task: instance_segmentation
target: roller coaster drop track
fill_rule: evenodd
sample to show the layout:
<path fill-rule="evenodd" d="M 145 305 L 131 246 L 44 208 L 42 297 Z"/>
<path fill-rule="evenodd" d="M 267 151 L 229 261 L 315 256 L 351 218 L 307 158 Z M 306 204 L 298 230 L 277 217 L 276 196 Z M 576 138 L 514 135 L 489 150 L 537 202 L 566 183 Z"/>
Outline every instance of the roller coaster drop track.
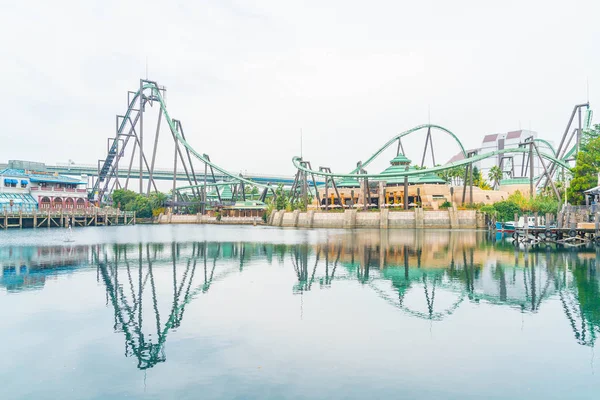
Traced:
<path fill-rule="evenodd" d="M 101 202 L 106 194 L 116 188 L 123 187 L 127 189 L 136 151 L 139 147 L 139 192 L 144 194 L 144 176 L 148 176 L 147 183 L 147 192 L 150 193 L 152 187 L 157 190 L 153 177 L 161 121 L 163 116 L 173 137 L 176 152 L 174 169 L 175 175 L 178 161 L 180 161 L 188 179 L 189 185 L 184 189 L 191 189 L 193 195 L 202 199 L 206 204 L 206 187 L 213 186 L 216 191 L 220 202 L 219 187 L 226 185 L 241 185 L 243 194 L 243 184 L 263 189 L 263 199 L 269 189 L 273 190 L 271 186 L 255 182 L 230 172 L 212 162 L 208 155 L 197 152 L 187 141 L 180 121 L 172 118 L 167 109 L 163 94 L 166 89 L 159 86 L 156 82 L 141 79 L 139 91 L 128 93 L 128 107 L 125 115 L 118 115 L 116 122 L 116 136 L 108 140 L 108 154 L 105 160 L 98 160 L 98 177 L 89 196 L 90 200 Z M 146 106 L 158 103 L 160 108 L 154 145 L 150 161 L 143 150 L 143 117 Z M 130 139 L 134 137 L 133 150 L 129 164 L 129 171 L 124 186 L 119 181 L 119 160 L 124 157 L 124 151 Z M 192 162 L 193 157 L 205 165 L 203 174 L 198 175 L 194 169 Z M 214 178 L 214 170 L 229 178 L 227 182 L 217 182 Z M 173 193 L 179 192 L 173 179 Z M 208 182 L 207 175 L 212 175 L 212 180 Z"/>

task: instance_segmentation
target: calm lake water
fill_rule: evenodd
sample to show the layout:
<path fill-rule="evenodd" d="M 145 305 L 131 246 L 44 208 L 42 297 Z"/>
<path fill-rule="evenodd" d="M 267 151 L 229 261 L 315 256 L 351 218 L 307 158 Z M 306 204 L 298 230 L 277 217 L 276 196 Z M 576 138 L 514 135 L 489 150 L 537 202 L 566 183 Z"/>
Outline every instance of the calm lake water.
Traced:
<path fill-rule="evenodd" d="M 596 355 L 600 324 L 600 278 L 597 271 L 600 255 L 593 249 L 519 249 L 482 231 L 385 231 L 299 230 L 257 227 L 195 226 L 141 226 L 74 229 L 72 242 L 65 242 L 65 230 L 29 230 L 0 232 L 0 399 L 484 399 L 597 399 L 600 394 L 600 354 Z"/>

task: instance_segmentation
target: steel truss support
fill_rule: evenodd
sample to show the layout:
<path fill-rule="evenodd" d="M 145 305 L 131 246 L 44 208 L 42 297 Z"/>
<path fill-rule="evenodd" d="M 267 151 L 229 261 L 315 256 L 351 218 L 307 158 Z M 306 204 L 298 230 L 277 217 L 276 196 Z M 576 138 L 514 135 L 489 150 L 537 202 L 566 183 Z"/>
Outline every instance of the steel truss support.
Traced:
<path fill-rule="evenodd" d="M 509 173 L 511 178 L 515 177 L 514 176 L 514 156 L 501 156 L 499 163 L 500 170 L 504 173 Z M 510 165 L 511 169 L 508 171 L 504 170 L 505 165 L 504 164 L 504 160 L 510 161 Z"/>
<path fill-rule="evenodd" d="M 582 135 L 582 130 L 581 109 L 585 107 L 586 109 L 589 108 L 589 103 L 582 103 L 574 106 L 573 110 L 556 152 L 556 158 L 561 160 L 566 157 L 570 142 L 575 134 L 577 139 L 575 157 L 578 152 Z M 551 164 L 548 173 L 549 178 L 547 178 L 544 184 L 544 189 L 546 188 L 549 182 L 548 181 L 553 179 L 556 171 L 556 164 Z M 571 129 L 576 113 L 579 113 L 578 123 L 578 127 L 574 129 L 567 143 L 563 148 L 565 141 Z"/>
<path fill-rule="evenodd" d="M 328 189 L 330 184 L 335 192 L 336 196 L 338 200 L 339 206 L 343 208 L 344 206 L 343 200 L 338 190 L 337 186 L 333 177 L 327 176 L 325 182 L 325 210 L 328 211 L 329 207 L 329 202 Z M 333 171 L 328 167 L 324 167 L 320 166 L 319 169 L 320 172 L 330 173 Z M 316 182 L 313 174 L 312 178 L 315 186 L 315 191 L 317 194 L 317 199 L 320 208 L 321 202 L 319 199 L 318 190 L 316 186 Z"/>
<path fill-rule="evenodd" d="M 429 145 L 431 149 L 432 161 L 434 166 L 436 165 L 435 160 L 435 156 L 433 146 L 431 131 L 431 127 L 428 127 L 423 154 L 422 158 L 421 167 L 422 168 L 424 167 L 425 159 L 428 147 Z"/>
<path fill-rule="evenodd" d="M 144 84 L 155 82 L 140 79 L 140 90 L 138 96 L 134 98 L 135 92 L 128 92 L 128 107 L 130 111 L 126 116 L 116 116 L 116 138 L 110 139 L 107 159 L 99 161 L 98 178 L 90 195 L 91 200 L 96 193 L 98 202 L 102 201 L 105 194 L 116 187 L 123 187 L 128 190 L 134 160 L 137 156 L 139 160 L 139 189 L 140 193 L 150 194 L 152 188 L 158 191 L 154 177 L 157 151 L 159 143 L 161 123 L 164 116 L 162 107 L 160 108 L 156 126 L 156 132 L 153 143 L 150 162 L 149 162 L 144 150 L 144 114 L 148 102 L 152 106 L 156 99 L 154 95 L 146 96 L 143 91 Z M 175 151 L 190 185 L 196 185 L 196 189 L 192 188 L 192 193 L 196 196 L 200 196 L 197 177 L 193 165 L 189 149 L 185 146 L 185 156 L 179 145 L 176 134 L 180 135 L 185 141 L 185 134 L 180 121 L 173 120 L 176 131 L 171 133 L 175 147 Z M 134 139 L 132 152 L 127 171 L 125 185 L 121 185 L 119 178 L 119 163 L 124 156 L 130 137 Z M 143 183 L 145 174 L 147 174 L 148 183 L 144 191 Z M 155 86 L 164 94 L 166 89 Z"/>
<path fill-rule="evenodd" d="M 401 137 L 399 137 L 398 140 L 397 156 L 401 153 L 404 155 L 405 154 L 401 139 Z"/>
<path fill-rule="evenodd" d="M 543 175 L 550 184 L 557 199 L 560 203 L 561 198 L 557 188 L 554 183 L 549 174 L 549 171 L 545 163 L 537 144 L 533 139 L 533 136 L 526 142 L 530 148 L 530 153 L 529 158 L 531 159 L 530 164 L 530 190 L 534 191 L 533 176 L 534 172 L 533 167 L 533 152 L 535 149 L 535 154 L 539 162 L 542 166 L 544 171 Z M 533 197 L 533 192 L 529 195 Z M 541 177 L 537 182 L 541 181 Z"/>
<path fill-rule="evenodd" d="M 178 138 L 177 140 L 176 132 L 172 132 L 171 131 L 176 151 L 176 156 L 178 155 L 189 183 L 190 185 L 194 185 L 195 177 L 194 175 L 194 181 L 192 181 L 192 177 L 189 170 L 187 164 L 186 166 L 186 161 L 180 148 Z M 175 128 L 177 132 L 181 134 L 181 128 L 180 121 L 173 119 L 173 121 L 175 124 Z M 173 178 L 174 185 L 174 189 L 176 184 L 176 173 L 174 173 L 174 180 Z M 195 195 L 194 189 L 192 187 L 192 193 Z M 191 159 L 189 159 L 190 166 L 191 168 Z M 189 157 L 189 151 L 188 154 Z"/>
<path fill-rule="evenodd" d="M 473 204 L 473 162 L 467 164 L 465 170 L 465 175 L 463 185 L 462 204 L 465 205 L 467 182 L 468 182 L 470 189 L 469 196 L 469 200 L 470 204 Z M 472 156 L 476 155 L 476 152 L 468 152 L 467 158 L 471 158 Z"/>
<path fill-rule="evenodd" d="M 305 209 L 306 209 L 308 205 L 308 194 L 309 190 L 308 185 L 308 174 L 303 171 L 299 169 L 296 174 L 290 192 L 290 198 L 291 202 L 302 201 Z M 310 162 L 302 160 L 301 159 L 300 164 L 305 168 L 312 169 Z M 318 197 L 318 192 L 315 186 L 315 190 Z"/>
<path fill-rule="evenodd" d="M 363 178 L 363 189 L 362 187 L 363 195 L 363 210 L 367 210 L 368 208 L 368 201 L 370 201 L 370 195 L 369 182 L 367 177 L 366 176 Z M 357 164 L 357 174 L 360 175 L 367 175 L 367 171 L 363 168 L 363 164 L 359 161 Z M 360 182 L 360 178 L 356 179 Z"/>
<path fill-rule="evenodd" d="M 175 149 L 174 172 L 183 168 L 189 184 L 185 189 L 191 189 L 191 196 L 201 198 L 202 212 L 206 212 L 207 196 L 207 177 L 210 169 L 212 180 L 216 185 L 215 170 L 232 180 L 231 184 L 236 195 L 245 200 L 247 184 L 264 188 L 263 184 L 252 182 L 240 176 L 236 176 L 212 163 L 208 157 L 200 155 L 188 142 L 181 122 L 171 117 L 166 108 L 166 88 L 158 86 L 156 82 L 142 79 L 138 90 L 127 92 L 127 111 L 124 116 L 116 116 L 116 134 L 114 139 L 109 139 L 108 154 L 105 160 L 99 160 L 98 167 L 98 179 L 92 178 L 93 190 L 87 195 L 90 200 L 102 201 L 106 193 L 115 188 L 129 188 L 130 179 L 139 172 L 140 193 L 150 194 L 152 188 L 158 190 L 155 182 L 156 168 L 156 157 L 158 152 L 162 119 L 164 118 L 172 137 Z M 145 131 L 148 127 L 144 120 L 144 115 L 147 105 L 153 106 L 154 102 L 159 104 L 158 117 L 151 153 L 146 154 L 144 147 Z M 125 156 L 125 152 L 132 137 L 133 147 L 126 174 L 120 169 L 119 164 Z M 193 162 L 192 157 L 205 164 L 204 186 L 200 185 Z M 174 189 L 173 193 L 174 199 L 173 203 L 177 203 L 177 196 L 190 200 L 188 194 Z M 133 171 L 133 162 L 139 158 L 139 171 Z M 215 186 L 219 203 L 223 202 L 222 197 L 218 186 Z M 125 175 L 125 186 L 121 181 Z M 148 180 L 146 187 L 144 180 Z M 172 187 L 176 189 L 176 183 Z"/>
<path fill-rule="evenodd" d="M 216 180 L 213 167 L 207 164 L 205 164 L 205 171 L 207 166 L 208 168 L 209 166 L 213 184 L 214 183 L 216 183 Z M 215 184 L 215 188 L 219 203 L 222 203 L 221 195 L 220 192 L 219 187 Z M 210 162 L 210 158 L 207 154 L 203 154 L 203 157 Z M 203 189 L 206 191 L 206 184 Z M 205 177 L 206 177 L 206 173 L 205 172 Z M 205 179 L 205 183 L 206 183 L 206 178 Z"/>
<path fill-rule="evenodd" d="M 134 137 L 134 153 L 137 146 L 141 149 L 141 144 L 142 144 L 135 128 L 142 117 L 142 112 L 138 110 L 136 117 L 133 121 L 129 117 L 117 116 L 117 127 L 121 122 L 121 127 L 125 128 L 128 121 L 130 128 L 127 134 L 117 132 L 116 138 L 109 152 L 109 156 L 105 161 L 105 166 L 103 169 L 108 165 L 107 169 L 111 171 L 103 178 L 105 183 L 99 194 L 99 200 L 107 192 L 112 178 L 118 179 L 118 164 L 120 160 L 124 155 L 125 148 L 131 137 Z M 149 172 L 150 169 L 144 154 L 139 155 Z M 128 185 L 128 181 L 131 174 L 131 168 L 134 162 L 130 162 L 126 184 L 126 188 Z M 153 179 L 148 183 L 153 185 L 156 191 L 156 185 Z M 118 146 L 119 140 L 123 143 L 120 152 Z M 100 181 L 100 174 L 97 183 Z M 133 159 L 135 154 L 132 154 L 132 159 Z M 121 139 L 123 136 L 125 139 Z"/>

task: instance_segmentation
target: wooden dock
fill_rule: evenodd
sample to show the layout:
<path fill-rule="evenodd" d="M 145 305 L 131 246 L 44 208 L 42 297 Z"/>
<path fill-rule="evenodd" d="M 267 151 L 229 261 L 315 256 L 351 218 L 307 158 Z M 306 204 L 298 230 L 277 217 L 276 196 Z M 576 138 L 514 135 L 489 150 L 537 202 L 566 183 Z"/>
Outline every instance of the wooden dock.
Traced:
<path fill-rule="evenodd" d="M 132 225 L 136 223 L 135 213 L 109 208 L 89 208 L 87 209 L 61 210 L 51 210 L 22 211 L 10 212 L 6 211 L 0 215 L 0 229 L 19 228 L 39 228 L 66 227 L 70 225 L 74 227 L 97 226 L 128 225 Z"/>
<path fill-rule="evenodd" d="M 561 228 L 551 227 L 547 228 L 541 227 L 530 227 L 526 228 L 517 228 L 511 237 L 517 242 L 525 244 L 551 243 L 575 246 L 590 243 L 594 243 L 600 246 L 600 236 L 598 230 L 595 229 L 575 227 L 567 228 Z"/>

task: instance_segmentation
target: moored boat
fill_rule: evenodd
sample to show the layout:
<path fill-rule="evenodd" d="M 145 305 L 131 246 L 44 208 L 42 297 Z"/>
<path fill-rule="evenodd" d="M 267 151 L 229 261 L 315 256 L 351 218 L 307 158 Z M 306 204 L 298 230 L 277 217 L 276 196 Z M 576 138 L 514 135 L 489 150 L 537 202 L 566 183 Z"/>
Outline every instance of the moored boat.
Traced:
<path fill-rule="evenodd" d="M 515 231 L 515 227 L 513 222 L 496 222 L 496 229 L 498 232 L 502 232 L 511 233 Z"/>

